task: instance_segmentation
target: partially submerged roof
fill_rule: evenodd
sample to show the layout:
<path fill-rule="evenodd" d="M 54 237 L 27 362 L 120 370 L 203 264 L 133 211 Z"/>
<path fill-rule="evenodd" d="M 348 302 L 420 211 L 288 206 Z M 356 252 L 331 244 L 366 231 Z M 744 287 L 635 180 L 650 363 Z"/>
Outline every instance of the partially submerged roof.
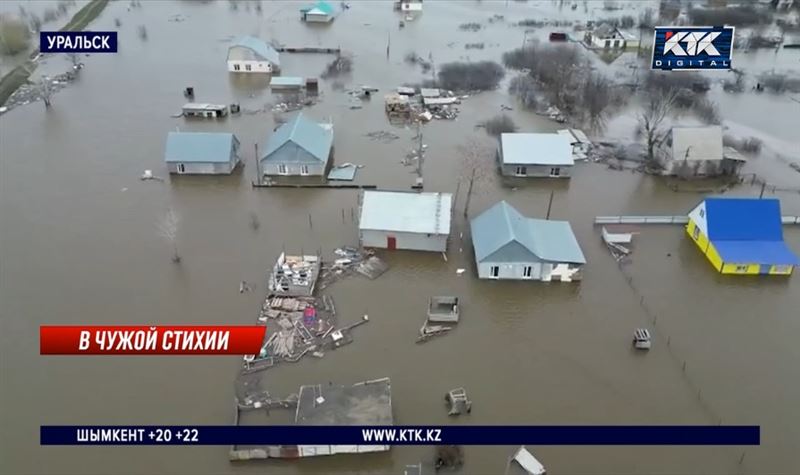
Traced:
<path fill-rule="evenodd" d="M 572 154 L 572 148 L 570 140 L 566 136 L 555 133 L 502 133 L 501 137 L 502 159 L 504 164 L 539 165 L 574 165 L 574 160 Z"/>
<path fill-rule="evenodd" d="M 297 425 L 393 425 L 393 418 L 391 400 L 391 385 L 389 377 L 376 380 L 367 381 L 348 386 L 324 384 L 316 385 L 304 385 L 300 389 L 295 419 Z"/>
<path fill-rule="evenodd" d="M 272 87 L 305 87 L 305 82 L 304 78 L 300 77 L 282 76 L 274 76 L 271 78 L 270 85 Z"/>
<path fill-rule="evenodd" d="M 300 11 L 302 12 L 316 14 L 332 15 L 335 13 L 335 9 L 332 5 L 327 2 L 323 1 L 319 1 L 315 3 L 315 4 L 301 8 Z"/>
<path fill-rule="evenodd" d="M 505 201 L 501 201 L 471 220 L 472 237 L 476 260 L 481 263 L 491 257 L 497 258 L 500 250 L 504 261 L 530 261 L 531 257 L 556 263 L 586 263 L 585 258 L 569 223 L 565 221 L 544 220 L 525 217 Z"/>
<path fill-rule="evenodd" d="M 705 217 L 708 236 L 724 262 L 750 264 L 800 265 L 800 260 L 788 247 L 784 241 L 779 199 L 739 198 L 708 198 L 704 200 L 705 206 Z"/>
<path fill-rule="evenodd" d="M 257 55 L 275 65 L 280 66 L 280 60 L 278 51 L 268 43 L 258 38 L 251 36 L 244 36 L 236 39 L 229 48 L 238 47 L 242 47 L 250 49 Z"/>
<path fill-rule="evenodd" d="M 315 159 L 327 164 L 333 142 L 333 130 L 311 120 L 299 112 L 293 119 L 279 127 L 270 137 L 260 159 L 270 159 L 272 154 L 290 141 L 309 153 Z"/>
<path fill-rule="evenodd" d="M 231 159 L 232 145 L 238 141 L 234 135 L 230 133 L 171 132 L 167 136 L 165 152 L 165 162 L 200 163 L 228 163 Z"/>
<path fill-rule="evenodd" d="M 372 230 L 435 234 L 449 234 L 450 230 L 452 195 L 448 193 L 429 193 L 378 191 L 364 191 L 359 227 L 362 230 Z"/>
<path fill-rule="evenodd" d="M 723 157 L 723 151 L 722 130 L 720 126 L 704 126 L 700 127 L 673 127 L 671 132 L 672 140 L 672 158 L 674 161 L 683 160 L 721 160 Z"/>

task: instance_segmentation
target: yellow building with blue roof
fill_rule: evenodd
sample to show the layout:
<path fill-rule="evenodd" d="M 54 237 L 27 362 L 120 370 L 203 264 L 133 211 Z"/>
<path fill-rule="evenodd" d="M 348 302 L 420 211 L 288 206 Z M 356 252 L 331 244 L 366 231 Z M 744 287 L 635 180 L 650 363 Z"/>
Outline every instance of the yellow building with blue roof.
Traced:
<path fill-rule="evenodd" d="M 761 274 L 790 275 L 800 263 L 800 259 L 794 254 L 784 241 L 779 200 L 775 199 L 743 198 L 707 198 L 690 212 L 686 231 L 717 271 L 726 274 L 753 275 Z"/>

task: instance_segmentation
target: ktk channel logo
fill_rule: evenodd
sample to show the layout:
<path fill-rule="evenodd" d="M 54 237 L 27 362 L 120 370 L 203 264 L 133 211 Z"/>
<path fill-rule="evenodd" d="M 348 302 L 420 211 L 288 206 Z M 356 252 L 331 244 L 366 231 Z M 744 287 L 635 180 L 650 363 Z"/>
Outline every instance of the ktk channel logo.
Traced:
<path fill-rule="evenodd" d="M 655 27 L 652 65 L 652 69 L 669 70 L 729 70 L 731 66 L 731 60 L 734 31 L 734 27 L 723 26 L 707 27 L 674 27 Z"/>

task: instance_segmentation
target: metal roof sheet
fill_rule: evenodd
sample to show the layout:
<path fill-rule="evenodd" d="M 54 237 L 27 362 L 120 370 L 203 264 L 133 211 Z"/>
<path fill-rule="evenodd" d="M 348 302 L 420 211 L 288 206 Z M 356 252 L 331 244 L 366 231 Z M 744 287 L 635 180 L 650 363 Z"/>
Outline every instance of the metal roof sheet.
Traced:
<path fill-rule="evenodd" d="M 333 15 L 336 9 L 330 4 L 324 1 L 320 1 L 310 6 L 301 8 L 300 12 L 314 13 L 318 14 Z"/>
<path fill-rule="evenodd" d="M 292 142 L 309 153 L 316 159 L 327 164 L 333 142 L 333 131 L 307 118 L 300 112 L 293 119 L 279 127 L 269 138 L 260 160 L 267 160 L 280 157 L 273 156 L 278 149 L 288 142 Z"/>
<path fill-rule="evenodd" d="M 527 257 L 519 254 L 526 251 L 538 259 L 554 262 L 583 263 L 587 262 L 568 222 L 527 218 L 505 201 L 501 201 L 482 213 L 471 221 L 472 237 L 476 260 L 481 262 L 503 248 L 511 249 L 521 261 Z"/>
<path fill-rule="evenodd" d="M 722 130 L 720 126 L 706 126 L 702 127 L 673 127 L 671 132 L 672 138 L 672 159 L 676 161 L 681 160 L 722 160 L 723 156 L 723 151 Z"/>
<path fill-rule="evenodd" d="M 244 36 L 236 39 L 229 48 L 238 47 L 242 47 L 250 49 L 257 55 L 277 66 L 280 66 L 280 56 L 278 51 L 268 43 L 258 38 L 251 36 Z"/>
<path fill-rule="evenodd" d="M 433 234 L 450 234 L 452 194 L 446 193 L 428 193 L 377 191 L 364 191 L 359 227 L 361 229 Z"/>
<path fill-rule="evenodd" d="M 574 165 L 570 140 L 566 136 L 556 133 L 503 133 L 501 137 L 502 159 L 504 164 L 541 165 Z"/>
<path fill-rule="evenodd" d="M 354 180 L 358 167 L 351 164 L 349 165 L 336 167 L 332 168 L 328 174 L 328 180 L 349 181 Z"/>
<path fill-rule="evenodd" d="M 706 218 L 709 237 L 712 240 L 766 240 L 779 241 L 783 240 L 783 233 L 781 219 L 780 203 L 778 199 L 738 198 L 706 198 L 705 202 L 706 206 Z"/>
<path fill-rule="evenodd" d="M 305 86 L 305 82 L 304 78 L 300 77 L 280 76 L 273 76 L 270 82 L 270 86 L 292 86 L 301 87 Z"/>
<path fill-rule="evenodd" d="M 230 133 L 171 132 L 169 132 L 165 149 L 165 162 L 199 163 L 226 163 L 231 161 L 231 152 L 233 144 L 238 141 L 234 135 Z"/>

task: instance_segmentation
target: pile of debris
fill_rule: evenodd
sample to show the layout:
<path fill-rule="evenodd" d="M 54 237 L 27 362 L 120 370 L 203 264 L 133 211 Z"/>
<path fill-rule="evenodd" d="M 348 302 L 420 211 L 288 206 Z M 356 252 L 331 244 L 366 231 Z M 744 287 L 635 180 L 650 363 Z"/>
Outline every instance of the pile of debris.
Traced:
<path fill-rule="evenodd" d="M 332 263 L 323 265 L 319 284 L 319 288 L 323 289 L 343 277 L 349 276 L 358 273 L 373 280 L 383 274 L 388 268 L 388 264 L 377 256 L 371 251 L 362 250 L 352 247 L 344 246 L 334 250 L 334 253 L 337 257 Z"/>
<path fill-rule="evenodd" d="M 19 106 L 26 105 L 49 97 L 53 94 L 57 92 L 75 79 L 76 75 L 75 71 L 69 71 L 52 77 L 43 76 L 39 82 L 35 83 L 27 83 L 20 86 L 8 99 L 4 105 L 7 111 Z"/>
<path fill-rule="evenodd" d="M 315 284 L 320 272 L 320 261 L 319 256 L 313 255 L 287 256 L 282 252 L 278 258 L 269 277 L 268 286 L 269 290 L 276 294 L 288 296 L 309 296 L 313 294 Z"/>
<path fill-rule="evenodd" d="M 629 232 L 619 233 L 610 233 L 605 226 L 601 230 L 603 239 L 610 251 L 612 255 L 618 262 L 630 255 L 631 250 L 628 246 L 632 243 L 633 235 L 635 233 Z"/>
<path fill-rule="evenodd" d="M 459 320 L 460 316 L 459 297 L 449 296 L 435 296 L 430 298 L 428 308 L 426 321 L 420 329 L 416 343 L 423 343 L 436 336 L 442 335 L 452 330 Z"/>

